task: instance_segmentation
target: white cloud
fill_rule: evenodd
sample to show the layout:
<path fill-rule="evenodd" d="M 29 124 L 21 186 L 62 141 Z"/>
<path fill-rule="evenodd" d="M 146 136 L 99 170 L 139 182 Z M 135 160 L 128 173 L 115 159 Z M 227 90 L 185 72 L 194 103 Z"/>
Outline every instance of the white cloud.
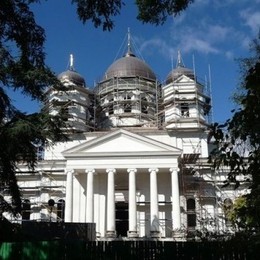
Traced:
<path fill-rule="evenodd" d="M 251 42 L 252 40 L 253 39 L 248 36 L 244 35 L 243 34 L 243 38 L 241 37 L 242 38 L 241 42 L 241 46 L 245 49 L 248 50 Z"/>
<path fill-rule="evenodd" d="M 240 13 L 241 17 L 245 22 L 246 25 L 250 27 L 250 28 L 253 33 L 254 34 L 258 33 L 258 32 L 260 28 L 260 12 L 254 12 L 253 10 L 247 9 L 245 10 L 244 10 Z"/>
<path fill-rule="evenodd" d="M 197 51 L 198 52 L 206 54 L 211 53 L 217 53 L 219 52 L 217 48 L 213 47 L 210 42 L 204 39 L 196 37 L 195 35 L 187 35 L 187 37 L 184 37 L 182 40 L 182 44 L 180 44 L 184 47 L 182 49 L 185 53 Z"/>
<path fill-rule="evenodd" d="M 175 55 L 176 52 L 173 47 L 170 46 L 167 41 L 164 40 L 159 38 L 154 38 L 149 40 L 141 42 L 140 51 L 143 52 L 147 52 L 152 51 L 152 52 L 156 51 L 160 53 L 165 57 L 169 57 L 170 56 Z"/>
<path fill-rule="evenodd" d="M 183 24 L 181 23 L 185 20 L 186 14 L 187 13 L 182 13 L 182 14 L 175 16 L 174 15 L 172 16 L 173 20 L 173 22 L 176 24 L 174 25 L 178 25 Z"/>
<path fill-rule="evenodd" d="M 216 54 L 220 52 L 219 48 L 217 43 L 225 42 L 230 32 L 230 28 L 218 26 L 219 25 L 212 25 L 196 27 L 196 31 L 193 26 L 177 26 L 177 28 L 175 23 L 171 30 L 171 34 L 160 38 L 158 37 L 154 38 L 144 41 L 140 42 L 140 50 L 147 53 L 152 52 L 157 52 L 167 58 L 176 56 L 178 50 L 181 50 L 182 53 L 192 53 L 197 52 L 205 54 L 209 54 L 211 53 Z"/>
<path fill-rule="evenodd" d="M 227 58 L 227 59 L 232 60 L 234 60 L 235 56 L 233 51 L 227 51 L 226 50 L 225 55 Z"/>
<path fill-rule="evenodd" d="M 196 0 L 195 4 L 206 4 L 211 0 Z"/>
<path fill-rule="evenodd" d="M 208 38 L 211 43 L 216 42 L 221 42 L 226 41 L 227 37 L 229 36 L 232 29 L 228 27 L 224 27 L 219 25 L 209 25 L 208 28 L 205 29 L 206 33 L 206 37 Z"/>
<path fill-rule="evenodd" d="M 156 52 L 168 59 L 177 55 L 177 51 L 180 50 L 184 54 L 194 54 L 195 52 L 207 55 L 212 54 L 218 54 L 223 55 L 226 59 L 231 60 L 239 56 L 240 51 L 248 50 L 248 45 L 252 38 L 252 31 L 254 34 L 254 38 L 260 27 L 260 12 L 253 12 L 253 8 L 259 0 L 253 0 L 251 7 L 244 10 L 244 6 L 248 6 L 247 0 L 242 0 L 238 2 L 234 0 L 228 0 L 223 2 L 222 0 L 213 0 L 213 4 L 210 0 L 196 0 L 189 10 L 174 18 L 169 32 L 164 31 L 160 34 L 146 41 L 144 40 L 141 41 L 141 50 L 147 54 Z M 251 30 L 245 30 L 244 25 L 249 26 Z M 230 12 L 226 9 L 231 7 Z M 217 7 L 212 5 L 215 3 Z M 213 8 L 216 11 L 212 12 Z"/>
<path fill-rule="evenodd" d="M 227 6 L 231 5 L 235 5 L 239 3 L 247 2 L 249 0 L 239 0 L 239 2 L 236 0 L 224 0 L 226 1 L 220 0 L 212 0 L 214 1 L 210 1 L 210 4 L 215 7 L 218 8 L 227 8 Z"/>
<path fill-rule="evenodd" d="M 178 34 L 176 34 L 177 30 L 176 31 L 174 27 L 172 30 L 172 37 L 173 45 L 177 45 L 182 51 L 186 53 L 195 51 L 206 54 L 213 53 L 219 53 L 219 49 L 218 44 L 219 43 L 225 42 L 229 34 L 230 29 L 226 27 L 222 27 L 218 25 L 209 25 L 205 23 L 200 23 L 200 26 L 187 26 L 182 28 L 182 30 L 178 29 Z"/>

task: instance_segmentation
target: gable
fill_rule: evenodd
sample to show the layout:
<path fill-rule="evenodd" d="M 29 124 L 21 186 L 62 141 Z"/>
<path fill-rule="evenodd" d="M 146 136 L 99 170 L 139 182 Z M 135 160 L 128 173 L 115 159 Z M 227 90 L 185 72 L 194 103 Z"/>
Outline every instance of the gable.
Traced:
<path fill-rule="evenodd" d="M 80 156 L 101 155 L 105 156 L 118 155 L 116 156 L 131 154 L 141 154 L 145 155 L 150 154 L 176 154 L 177 156 L 181 154 L 181 150 L 168 144 L 162 143 L 153 139 L 139 135 L 123 129 L 120 129 L 113 132 L 106 134 L 102 136 L 83 143 L 67 150 L 63 152 L 64 157 L 76 156 Z"/>
<path fill-rule="evenodd" d="M 182 83 L 193 82 L 195 81 L 191 78 L 185 75 L 181 75 L 181 76 L 177 78 L 174 82 L 175 83 Z"/>
<path fill-rule="evenodd" d="M 121 152 L 148 151 L 161 151 L 165 150 L 163 148 L 150 143 L 134 139 L 134 138 L 124 135 L 120 135 L 115 138 L 104 140 L 105 142 L 100 143 L 97 145 L 95 144 L 88 147 L 87 151 L 90 152 Z"/>

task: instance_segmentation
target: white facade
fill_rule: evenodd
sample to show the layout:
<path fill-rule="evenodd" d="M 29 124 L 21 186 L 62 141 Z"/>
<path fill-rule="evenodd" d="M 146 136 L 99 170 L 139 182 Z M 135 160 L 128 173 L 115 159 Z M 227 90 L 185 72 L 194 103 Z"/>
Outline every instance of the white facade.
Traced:
<path fill-rule="evenodd" d="M 126 56 L 112 64 L 95 90 L 86 89 L 79 74 L 68 72 L 61 74 L 60 78 L 67 86 L 69 94 L 55 92 L 51 87 L 48 93 L 48 102 L 52 104 L 51 112 L 60 109 L 56 102 L 66 98 L 67 102 L 72 102 L 74 106 L 73 110 L 68 103 L 69 141 L 55 144 L 51 147 L 45 147 L 44 153 L 33 175 L 22 164 L 17 175 L 25 203 L 23 214 L 23 221 L 33 220 L 38 221 L 60 221 L 80 223 L 95 222 L 98 239 L 109 239 L 123 237 L 130 239 L 147 238 L 154 238 L 172 240 L 186 240 L 191 233 L 194 237 L 197 232 L 212 232 L 220 234 L 230 231 L 223 209 L 224 202 L 228 197 L 232 200 L 242 192 L 229 189 L 224 191 L 219 188 L 223 182 L 227 171 L 215 172 L 207 162 L 208 153 L 207 130 L 208 118 L 210 111 L 210 99 L 202 84 L 197 81 L 192 71 L 184 67 L 179 56 L 177 68 L 170 72 L 164 85 L 159 83 L 150 68 L 133 55 L 129 47 Z M 50 199 L 55 201 L 54 207 L 48 204 Z"/>

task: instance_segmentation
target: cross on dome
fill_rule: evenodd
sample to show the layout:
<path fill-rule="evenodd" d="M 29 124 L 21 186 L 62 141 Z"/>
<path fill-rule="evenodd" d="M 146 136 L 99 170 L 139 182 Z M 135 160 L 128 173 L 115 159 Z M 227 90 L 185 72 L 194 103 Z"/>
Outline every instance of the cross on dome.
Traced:
<path fill-rule="evenodd" d="M 185 67 L 183 60 L 181 56 L 181 53 L 179 49 L 178 52 L 177 61 L 176 68 L 181 67 Z"/>
<path fill-rule="evenodd" d="M 73 54 L 70 54 L 69 65 L 69 70 L 74 71 L 75 71 L 74 64 L 74 59 Z"/>
<path fill-rule="evenodd" d="M 132 51 L 131 40 L 131 36 L 130 29 L 128 26 L 128 32 L 127 37 L 128 35 L 127 42 L 127 51 L 125 55 L 127 57 L 131 56 L 135 57 L 135 56 Z"/>

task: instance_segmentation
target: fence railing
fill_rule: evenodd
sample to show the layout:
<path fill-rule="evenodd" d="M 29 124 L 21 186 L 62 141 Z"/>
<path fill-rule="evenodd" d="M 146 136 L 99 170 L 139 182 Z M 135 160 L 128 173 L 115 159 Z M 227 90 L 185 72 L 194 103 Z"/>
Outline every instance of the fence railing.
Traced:
<path fill-rule="evenodd" d="M 57 260 L 62 259 L 82 259 L 105 260 L 109 259 L 114 260 L 126 260 L 130 259 L 139 260 L 165 260 L 169 259 L 176 260 L 198 260 L 213 260 L 217 259 L 226 260 L 241 260 L 258 259 L 255 251 L 243 242 L 226 241 L 216 242 L 187 242 L 153 241 L 88 241 L 90 242 L 75 240 L 58 240 L 54 241 L 22 242 L 6 242 L 0 243 L 0 259 L 6 260 L 13 259 L 40 260 L 53 259 Z"/>

